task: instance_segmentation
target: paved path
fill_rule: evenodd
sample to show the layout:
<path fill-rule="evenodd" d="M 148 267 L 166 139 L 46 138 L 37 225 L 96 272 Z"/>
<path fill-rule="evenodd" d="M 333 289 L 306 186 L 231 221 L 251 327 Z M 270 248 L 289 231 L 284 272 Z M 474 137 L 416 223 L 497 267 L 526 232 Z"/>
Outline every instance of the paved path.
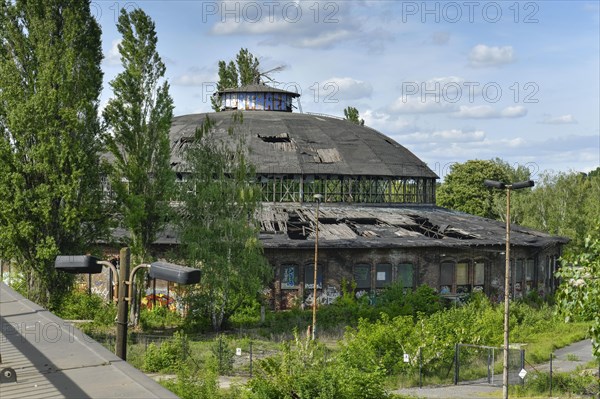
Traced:
<path fill-rule="evenodd" d="M 401 389 L 391 392 L 421 398 L 431 398 L 462 399 L 466 398 L 473 399 L 488 399 L 501 396 L 502 391 L 502 387 L 492 386 L 486 384 L 476 385 L 461 384 L 457 385 L 416 388 L 409 388 Z M 561 349 L 555 351 L 555 358 L 553 361 L 553 372 L 569 372 L 593 360 L 591 340 L 587 339 L 586 340 L 577 342 Z M 549 362 L 535 366 L 535 370 L 540 371 L 549 371 Z M 525 367 L 529 372 L 534 370 L 530 367 Z"/>

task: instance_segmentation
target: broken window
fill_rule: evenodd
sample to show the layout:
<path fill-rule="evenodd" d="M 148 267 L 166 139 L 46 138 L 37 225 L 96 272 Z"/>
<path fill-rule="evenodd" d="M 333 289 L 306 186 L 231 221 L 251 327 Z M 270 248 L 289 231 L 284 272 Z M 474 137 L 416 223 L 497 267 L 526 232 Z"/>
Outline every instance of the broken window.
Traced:
<path fill-rule="evenodd" d="M 440 270 L 440 294 L 444 295 L 445 294 L 450 294 L 455 292 L 454 287 L 454 278 L 455 266 L 454 262 L 445 261 L 441 263 Z"/>

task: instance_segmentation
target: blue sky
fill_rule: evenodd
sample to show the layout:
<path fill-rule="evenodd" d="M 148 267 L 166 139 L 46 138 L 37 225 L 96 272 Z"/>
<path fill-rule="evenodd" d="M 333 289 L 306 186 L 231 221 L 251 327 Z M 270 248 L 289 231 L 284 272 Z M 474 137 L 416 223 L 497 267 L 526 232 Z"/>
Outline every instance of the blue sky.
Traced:
<path fill-rule="evenodd" d="M 453 2 L 425 1 L 167 1 L 163 0 L 113 1 L 92 1 L 92 10 L 102 25 L 105 81 L 102 107 L 112 95 L 108 83 L 121 69 L 116 47 L 119 37 L 115 24 L 119 8 L 141 7 L 154 19 L 159 40 L 159 52 L 166 64 L 176 115 L 211 111 L 209 97 L 215 87 L 218 59 L 232 60 L 241 47 L 247 48 L 260 59 L 263 71 L 283 65 L 286 69 L 273 75 L 277 87 L 301 93 L 302 111 L 342 116 L 344 107 L 355 106 L 368 125 L 391 137 L 412 151 L 443 178 L 452 163 L 498 157 L 514 165 L 524 165 L 530 168 L 533 178 L 543 171 L 589 171 L 600 166 L 600 9 L 598 1 L 459 1 Z"/>

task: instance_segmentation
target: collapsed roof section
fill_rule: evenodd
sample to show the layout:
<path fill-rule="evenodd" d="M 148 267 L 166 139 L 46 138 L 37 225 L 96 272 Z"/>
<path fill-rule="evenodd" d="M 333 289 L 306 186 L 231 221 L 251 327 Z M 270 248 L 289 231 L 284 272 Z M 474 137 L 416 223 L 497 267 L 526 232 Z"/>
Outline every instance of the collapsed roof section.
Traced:
<path fill-rule="evenodd" d="M 500 246 L 505 244 L 505 223 L 432 206 L 362 206 L 324 203 L 319 206 L 319 247 L 391 248 L 439 246 L 448 247 Z M 305 247 L 314 246 L 316 219 L 316 204 L 281 204 L 265 203 L 259 212 L 258 219 L 261 225 L 261 238 L 265 248 Z M 569 242 L 566 238 L 553 236 L 533 230 L 513 225 L 511 231 L 511 244 L 529 247 L 544 247 L 552 244 Z"/>

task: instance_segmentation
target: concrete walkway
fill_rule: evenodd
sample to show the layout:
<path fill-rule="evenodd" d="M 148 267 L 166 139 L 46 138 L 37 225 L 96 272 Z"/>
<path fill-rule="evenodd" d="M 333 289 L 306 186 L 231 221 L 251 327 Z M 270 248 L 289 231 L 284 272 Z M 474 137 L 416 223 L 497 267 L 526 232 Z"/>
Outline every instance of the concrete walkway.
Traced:
<path fill-rule="evenodd" d="M 502 392 L 502 387 L 492 386 L 483 382 L 480 384 L 471 384 L 465 383 L 458 385 L 441 386 L 417 388 L 407 388 L 391 391 L 394 393 L 422 398 L 468 399 L 488 399 L 501 396 Z M 555 351 L 555 357 L 553 361 L 553 372 L 569 372 L 575 370 L 577 367 L 582 366 L 593 360 L 591 340 L 587 339 L 575 343 L 561 349 Z M 527 372 L 544 371 L 549 371 L 549 362 L 532 367 L 526 366 Z"/>

